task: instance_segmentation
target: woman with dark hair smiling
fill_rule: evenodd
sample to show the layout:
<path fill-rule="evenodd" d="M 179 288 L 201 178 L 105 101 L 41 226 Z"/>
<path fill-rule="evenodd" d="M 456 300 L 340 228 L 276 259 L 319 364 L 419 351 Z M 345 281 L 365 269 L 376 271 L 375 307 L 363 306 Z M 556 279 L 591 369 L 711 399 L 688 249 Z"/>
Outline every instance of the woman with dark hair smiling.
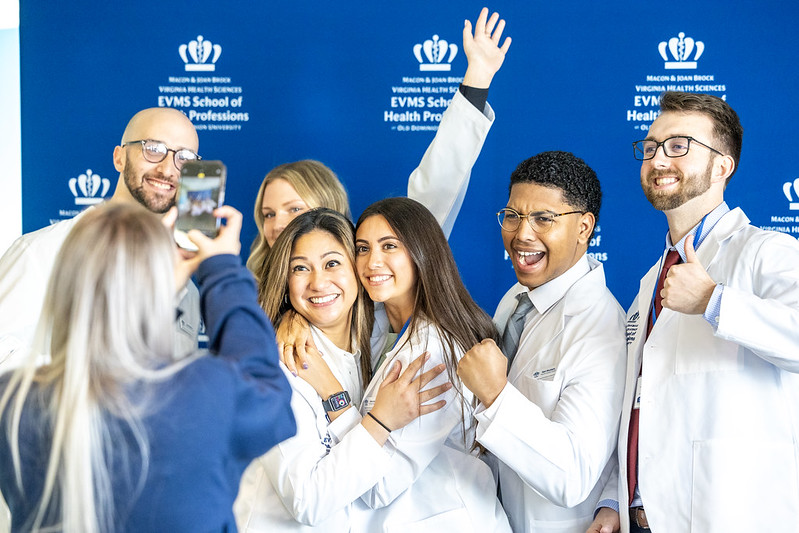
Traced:
<path fill-rule="evenodd" d="M 419 203 L 407 198 L 391 198 L 377 202 L 366 209 L 356 224 L 356 266 L 361 282 L 372 299 L 383 304 L 385 312 L 377 313 L 372 345 L 378 358 L 373 379 L 365 391 L 361 411 L 367 416 L 374 407 L 379 384 L 398 361 L 407 366 L 415 353 L 430 352 L 429 364 L 445 364 L 448 373 L 433 380 L 434 385 L 449 379 L 455 387 L 444 395 L 448 405 L 429 416 L 418 418 L 402 428 L 387 427 L 391 432 L 390 444 L 393 449 L 391 464 L 383 479 L 361 497 L 373 511 L 365 515 L 364 531 L 410 530 L 415 531 L 510 531 L 506 516 L 496 496 L 496 487 L 489 467 L 482 462 L 475 447 L 472 394 L 461 385 L 456 374 L 457 362 L 466 349 L 485 338 L 499 338 L 491 320 L 472 299 L 462 282 L 444 234 L 431 213 Z"/>
<path fill-rule="evenodd" d="M 372 304 L 355 274 L 353 225 L 342 213 L 326 208 L 316 208 L 295 217 L 277 238 L 267 260 L 269 276 L 261 280 L 260 302 L 270 319 L 276 323 L 291 309 L 310 323 L 310 334 L 320 354 L 307 369 L 300 368 L 296 378 L 283 366 L 293 388 L 292 406 L 298 427 L 297 435 L 283 442 L 251 465 L 243 476 L 235 510 L 240 529 L 245 532 L 276 531 L 349 531 L 356 515 L 366 507 L 358 498 L 386 476 L 391 465 L 388 426 L 400 428 L 418 416 L 441 409 L 445 401 L 420 405 L 450 388 L 448 383 L 420 392 L 429 381 L 444 371 L 444 365 L 439 365 L 414 380 L 425 359 L 420 357 L 406 365 L 394 364 L 376 391 L 372 415 L 361 418 L 357 408 L 371 376 L 370 335 L 372 328 Z"/>

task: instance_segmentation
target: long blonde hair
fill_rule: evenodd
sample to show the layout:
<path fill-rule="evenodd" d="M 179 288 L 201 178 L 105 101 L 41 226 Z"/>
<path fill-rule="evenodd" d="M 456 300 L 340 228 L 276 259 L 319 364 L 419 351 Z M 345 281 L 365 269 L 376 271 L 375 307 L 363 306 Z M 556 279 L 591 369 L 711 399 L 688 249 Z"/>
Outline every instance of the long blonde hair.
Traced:
<path fill-rule="evenodd" d="M 288 182 L 296 191 L 309 208 L 326 207 L 339 212 L 351 219 L 348 197 L 345 189 L 335 173 L 327 166 L 317 160 L 302 160 L 288 163 L 277 166 L 266 175 L 259 189 L 254 208 L 254 220 L 258 229 L 258 235 L 251 246 L 250 255 L 247 262 L 247 267 L 259 281 L 262 276 L 265 263 L 270 251 L 270 247 L 263 233 L 264 219 L 262 208 L 265 189 L 269 184 L 278 179 L 282 179 Z"/>
<path fill-rule="evenodd" d="M 115 443 L 110 442 L 115 426 L 108 421 L 109 415 L 128 425 L 141 453 L 143 469 L 138 480 L 139 488 L 145 479 L 148 454 L 146 434 L 140 420 L 145 404 L 127 397 L 126 388 L 137 382 L 167 378 L 190 360 L 171 365 L 174 329 L 174 246 L 170 235 L 157 217 L 139 205 L 105 205 L 88 211 L 75 225 L 59 251 L 47 289 L 34 346 L 26 365 L 14 372 L 0 402 L 0 413 L 4 413 L 18 487 L 24 492 L 19 446 L 21 417 L 29 395 L 45 399 L 40 405 L 29 401 L 30 409 L 43 408 L 43 427 L 53 428 L 42 496 L 33 523 L 34 529 L 52 525 L 54 509 L 60 509 L 61 531 L 91 533 L 113 530 L 115 521 L 110 456 Z M 50 354 L 50 363 L 37 369 L 37 353 Z M 126 451 L 114 451 L 117 460 Z"/>
<path fill-rule="evenodd" d="M 355 260 L 354 228 L 351 221 L 339 212 L 326 208 L 316 208 L 301 214 L 290 222 L 275 242 L 265 266 L 265 274 L 258 284 L 259 302 L 270 320 L 276 325 L 285 312 L 293 309 L 288 292 L 288 280 L 290 273 L 290 259 L 294 245 L 300 237 L 315 230 L 324 231 L 334 237 L 346 250 L 356 281 Z M 371 352 L 370 339 L 374 318 L 373 305 L 361 283 L 357 282 L 358 294 L 352 309 L 351 330 L 361 352 L 361 372 L 365 389 L 371 377 Z"/>

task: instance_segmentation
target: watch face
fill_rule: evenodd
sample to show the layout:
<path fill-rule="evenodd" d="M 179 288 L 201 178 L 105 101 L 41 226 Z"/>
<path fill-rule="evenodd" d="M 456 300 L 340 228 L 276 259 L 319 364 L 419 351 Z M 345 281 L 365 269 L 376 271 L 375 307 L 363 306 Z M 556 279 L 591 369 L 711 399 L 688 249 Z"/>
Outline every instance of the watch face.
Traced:
<path fill-rule="evenodd" d="M 337 410 L 348 406 L 349 402 L 345 396 L 341 395 L 337 395 L 332 397 L 330 401 L 332 408 Z"/>
<path fill-rule="evenodd" d="M 326 400 L 323 404 L 327 411 L 337 411 L 346 408 L 350 403 L 350 399 L 349 395 L 347 391 L 343 391 L 333 395 Z"/>

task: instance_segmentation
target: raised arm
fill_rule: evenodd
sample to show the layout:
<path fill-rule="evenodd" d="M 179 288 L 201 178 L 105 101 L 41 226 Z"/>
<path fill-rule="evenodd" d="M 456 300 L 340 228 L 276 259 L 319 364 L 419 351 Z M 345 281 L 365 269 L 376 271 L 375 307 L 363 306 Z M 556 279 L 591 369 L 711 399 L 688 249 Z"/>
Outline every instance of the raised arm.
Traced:
<path fill-rule="evenodd" d="M 451 232 L 467 190 L 472 168 L 477 159 L 494 118 L 493 110 L 487 103 L 478 109 L 479 102 L 472 103 L 461 93 L 469 88 L 487 90 L 494 76 L 501 66 L 511 42 L 510 38 L 506 38 L 503 44 L 499 45 L 505 22 L 495 13 L 488 19 L 488 8 L 483 8 L 477 21 L 473 35 L 471 23 L 467 20 L 464 24 L 463 47 L 469 64 L 461 88 L 454 96 L 440 123 L 435 137 L 427 149 L 419 165 L 410 176 L 407 196 L 423 203 L 433 214 L 448 237 Z"/>
<path fill-rule="evenodd" d="M 219 236 L 213 240 L 192 229 L 188 237 L 198 245 L 199 251 L 195 257 L 183 259 L 176 267 L 176 276 L 188 276 L 199 262 L 197 273 L 201 297 L 201 306 L 209 337 L 209 350 L 232 367 L 236 377 L 231 395 L 234 399 L 231 427 L 231 447 L 237 456 L 249 459 L 259 456 L 278 442 L 294 435 L 296 426 L 290 406 L 291 389 L 279 365 L 273 330 L 257 301 L 255 284 L 251 275 L 241 263 L 238 253 L 240 249 L 239 234 L 242 220 L 241 213 L 229 206 L 222 206 L 213 213 L 228 220 L 220 229 Z"/>

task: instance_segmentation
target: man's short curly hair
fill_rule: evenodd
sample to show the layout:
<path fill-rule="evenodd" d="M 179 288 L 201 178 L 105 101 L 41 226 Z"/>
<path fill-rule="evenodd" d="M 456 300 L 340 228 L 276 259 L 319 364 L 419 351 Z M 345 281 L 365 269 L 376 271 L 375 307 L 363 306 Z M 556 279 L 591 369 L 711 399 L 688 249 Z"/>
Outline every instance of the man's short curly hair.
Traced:
<path fill-rule="evenodd" d="M 520 163 L 511 175 L 509 191 L 516 183 L 533 183 L 547 187 L 561 190 L 565 202 L 576 209 L 592 213 L 598 223 L 602 196 L 600 184 L 596 173 L 581 159 L 570 152 L 560 151 L 547 151 L 534 156 Z"/>

